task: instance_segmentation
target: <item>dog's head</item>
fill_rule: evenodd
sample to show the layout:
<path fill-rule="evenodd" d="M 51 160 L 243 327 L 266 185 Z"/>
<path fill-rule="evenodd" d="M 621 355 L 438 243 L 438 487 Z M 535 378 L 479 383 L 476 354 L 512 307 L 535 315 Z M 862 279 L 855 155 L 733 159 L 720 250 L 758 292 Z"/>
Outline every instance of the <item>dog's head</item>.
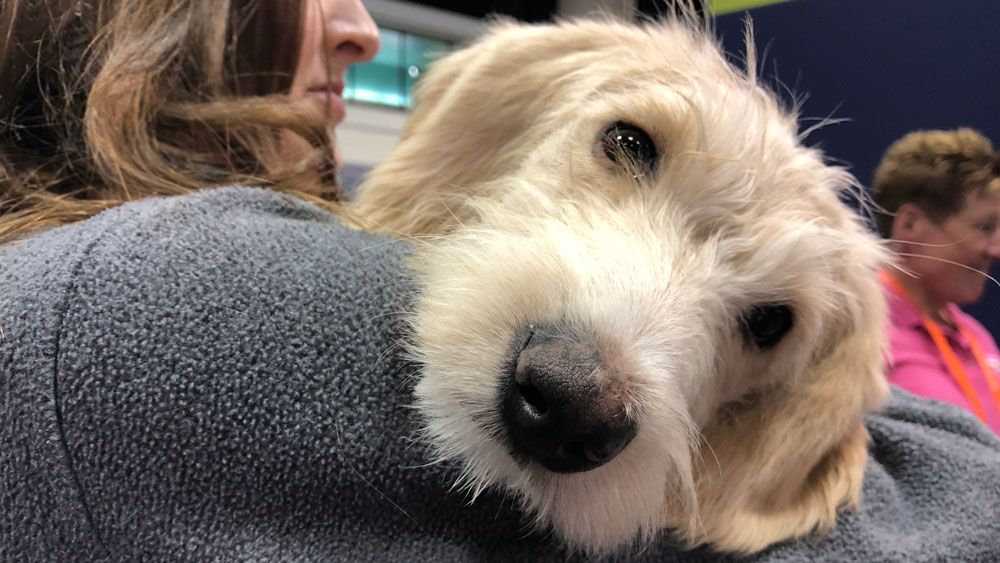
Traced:
<path fill-rule="evenodd" d="M 423 289 L 413 319 L 413 349 L 424 367 L 417 394 L 427 433 L 440 456 L 464 463 L 464 484 L 474 492 L 499 483 L 515 493 L 542 525 L 550 526 L 571 547 L 599 554 L 621 549 L 669 527 L 680 540 L 747 552 L 833 523 L 838 506 L 858 501 L 868 439 L 861 420 L 888 393 L 882 372 L 884 303 L 875 275 L 885 256 L 881 247 L 839 198 L 852 179 L 799 142 L 795 121 L 753 77 L 730 66 L 711 37 L 677 21 L 640 26 L 611 22 L 578 22 L 549 26 L 500 26 L 475 45 L 441 60 L 420 83 L 417 106 L 400 144 L 361 188 L 356 210 L 386 231 L 415 237 Z"/>

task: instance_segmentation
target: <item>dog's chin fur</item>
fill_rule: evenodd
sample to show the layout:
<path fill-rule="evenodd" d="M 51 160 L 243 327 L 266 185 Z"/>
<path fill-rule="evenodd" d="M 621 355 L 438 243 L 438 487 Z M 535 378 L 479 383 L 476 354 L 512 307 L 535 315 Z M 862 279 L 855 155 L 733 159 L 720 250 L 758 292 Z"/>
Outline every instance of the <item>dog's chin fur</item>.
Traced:
<path fill-rule="evenodd" d="M 747 553 L 833 525 L 839 508 L 859 502 L 868 438 L 861 419 L 888 394 L 882 371 L 884 301 L 875 274 L 886 258 L 883 248 L 838 198 L 853 180 L 798 142 L 795 120 L 755 80 L 752 66 L 744 73 L 730 67 L 709 35 L 675 20 L 642 27 L 608 21 L 538 26 L 500 25 L 481 41 L 438 62 L 419 84 L 417 106 L 398 147 L 362 186 L 354 210 L 382 232 L 413 238 L 422 290 L 412 317 L 412 352 L 424 367 L 416 394 L 427 437 L 440 459 L 458 459 L 465 469 L 459 484 L 474 494 L 497 485 L 512 492 L 542 528 L 551 528 L 569 549 L 594 554 L 622 553 L 668 531 L 676 542 Z M 557 325 L 596 342 L 603 362 L 619 377 L 639 432 L 622 453 L 602 467 L 581 473 L 559 474 L 512 455 L 498 408 L 502 380 L 510 375 L 512 346 L 521 330 L 537 324 Z M 653 172 L 638 175 L 613 163 L 598 144 L 604 126 L 621 121 L 640 126 L 655 140 L 660 156 Z M 757 349 L 740 330 L 740 319 L 752 306 L 784 302 L 794 311 L 794 328 L 772 349 Z"/>

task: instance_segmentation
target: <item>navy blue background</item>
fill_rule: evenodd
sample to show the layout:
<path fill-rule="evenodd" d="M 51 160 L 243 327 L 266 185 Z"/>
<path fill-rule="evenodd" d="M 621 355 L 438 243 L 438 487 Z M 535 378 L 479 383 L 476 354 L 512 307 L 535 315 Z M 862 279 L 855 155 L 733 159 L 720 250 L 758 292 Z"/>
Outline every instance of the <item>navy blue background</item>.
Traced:
<path fill-rule="evenodd" d="M 804 117 L 823 117 L 833 112 L 833 117 L 850 118 L 850 122 L 824 127 L 808 137 L 807 144 L 820 147 L 832 160 L 846 164 L 865 186 L 886 147 L 905 133 L 917 129 L 951 129 L 961 126 L 973 127 L 1000 145 L 1000 0 L 796 0 L 751 10 L 759 58 L 766 51 L 762 75 L 772 85 L 775 77 L 801 94 L 810 94 L 802 113 Z M 975 305 L 962 307 L 975 316 L 1000 340 L 1000 288 L 988 282 L 985 297 Z M 716 26 L 728 52 L 737 55 L 744 53 L 743 22 L 745 12 L 720 16 Z M 1000 275 L 1000 267 L 994 264 L 993 277 Z"/>

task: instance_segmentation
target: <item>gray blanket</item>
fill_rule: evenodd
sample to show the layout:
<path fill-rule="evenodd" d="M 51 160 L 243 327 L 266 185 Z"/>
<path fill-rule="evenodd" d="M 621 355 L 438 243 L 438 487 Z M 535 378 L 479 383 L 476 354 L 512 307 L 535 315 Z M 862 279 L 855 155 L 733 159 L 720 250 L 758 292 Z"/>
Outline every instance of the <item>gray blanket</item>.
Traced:
<path fill-rule="evenodd" d="M 407 364 L 400 353 L 401 319 L 413 291 L 403 271 L 404 245 L 344 228 L 332 216 L 305 204 L 262 190 L 231 188 L 178 198 L 151 200 L 115 209 L 86 222 L 52 231 L 0 249 L 0 561 L 152 560 L 395 561 L 541 560 L 565 558 L 556 541 L 536 532 L 500 492 L 485 494 L 473 504 L 449 487 L 456 475 L 454 466 L 427 465 L 426 449 L 413 439 L 417 421 L 409 405 L 417 366 Z M 967 414 L 897 392 L 887 411 L 868 420 L 873 441 L 863 509 L 844 513 L 834 533 L 778 546 L 754 559 L 764 561 L 995 561 L 1000 559 L 1000 441 Z M 680 552 L 665 538 L 640 555 L 650 561 L 715 561 L 724 559 L 708 550 Z"/>

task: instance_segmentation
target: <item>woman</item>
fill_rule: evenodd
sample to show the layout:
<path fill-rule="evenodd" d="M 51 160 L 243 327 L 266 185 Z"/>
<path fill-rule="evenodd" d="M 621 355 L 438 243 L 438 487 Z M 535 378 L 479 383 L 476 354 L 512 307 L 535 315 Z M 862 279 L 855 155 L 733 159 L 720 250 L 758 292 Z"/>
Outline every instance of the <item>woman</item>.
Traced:
<path fill-rule="evenodd" d="M 989 140 L 969 128 L 950 131 L 921 131 L 908 134 L 889 147 L 876 172 L 872 188 L 875 201 L 892 215 L 883 215 L 879 228 L 899 256 L 898 269 L 882 273 L 891 304 L 890 334 L 892 357 L 888 372 L 892 382 L 914 393 L 954 404 L 973 413 L 1000 435 L 1000 353 L 992 337 L 975 319 L 961 311 L 957 305 L 972 303 L 981 298 L 991 265 L 1000 255 L 1000 161 Z"/>
<path fill-rule="evenodd" d="M 143 0 L 67 3 L 39 16 L 37 5 L 9 0 L 0 7 L 2 76 L 19 76 L 2 84 L 3 229 L 7 240 L 0 252 L 0 561 L 282 560 L 355 561 L 565 560 L 558 545 L 527 530 L 512 502 L 486 490 L 469 506 L 466 496 L 448 490 L 458 468 L 429 464 L 422 447 L 414 444 L 413 367 L 399 354 L 402 320 L 412 288 L 399 261 L 407 254 L 402 245 L 345 227 L 338 217 L 302 199 L 332 208 L 327 127 L 338 118 L 337 81 L 345 65 L 368 57 L 375 48 L 374 29 L 356 0 L 302 6 L 288 0 L 257 3 Z M 868 425 L 876 442 L 863 511 L 844 513 L 834 536 L 776 547 L 759 559 L 885 560 L 909 553 L 933 558 L 944 545 L 956 559 L 982 560 L 998 549 L 996 519 L 973 519 L 961 526 L 968 509 L 1000 506 L 1000 490 L 966 483 L 989 483 L 1000 464 L 1000 447 L 975 425 L 904 398 Z M 667 539 L 633 555 L 653 561 L 677 560 L 679 551 Z M 698 551 L 681 554 L 688 560 L 720 561 L 718 554 Z M 909 463 L 915 444 L 931 468 Z M 274 188 L 199 189 L 237 183 Z M 302 41 L 297 62 L 285 49 Z"/>
<path fill-rule="evenodd" d="M 359 1 L 351 0 L 316 0 L 302 3 L 261 0 L 148 2 L 115 0 L 53 0 L 42 9 L 34 2 L 11 0 L 2 6 L 0 64 L 0 170 L 0 241 L 51 225 L 83 218 L 124 202 L 156 195 L 173 195 L 207 187 L 238 183 L 267 186 L 322 202 L 336 199 L 332 127 L 344 118 L 343 89 L 347 66 L 370 59 L 378 48 L 377 28 Z"/>

